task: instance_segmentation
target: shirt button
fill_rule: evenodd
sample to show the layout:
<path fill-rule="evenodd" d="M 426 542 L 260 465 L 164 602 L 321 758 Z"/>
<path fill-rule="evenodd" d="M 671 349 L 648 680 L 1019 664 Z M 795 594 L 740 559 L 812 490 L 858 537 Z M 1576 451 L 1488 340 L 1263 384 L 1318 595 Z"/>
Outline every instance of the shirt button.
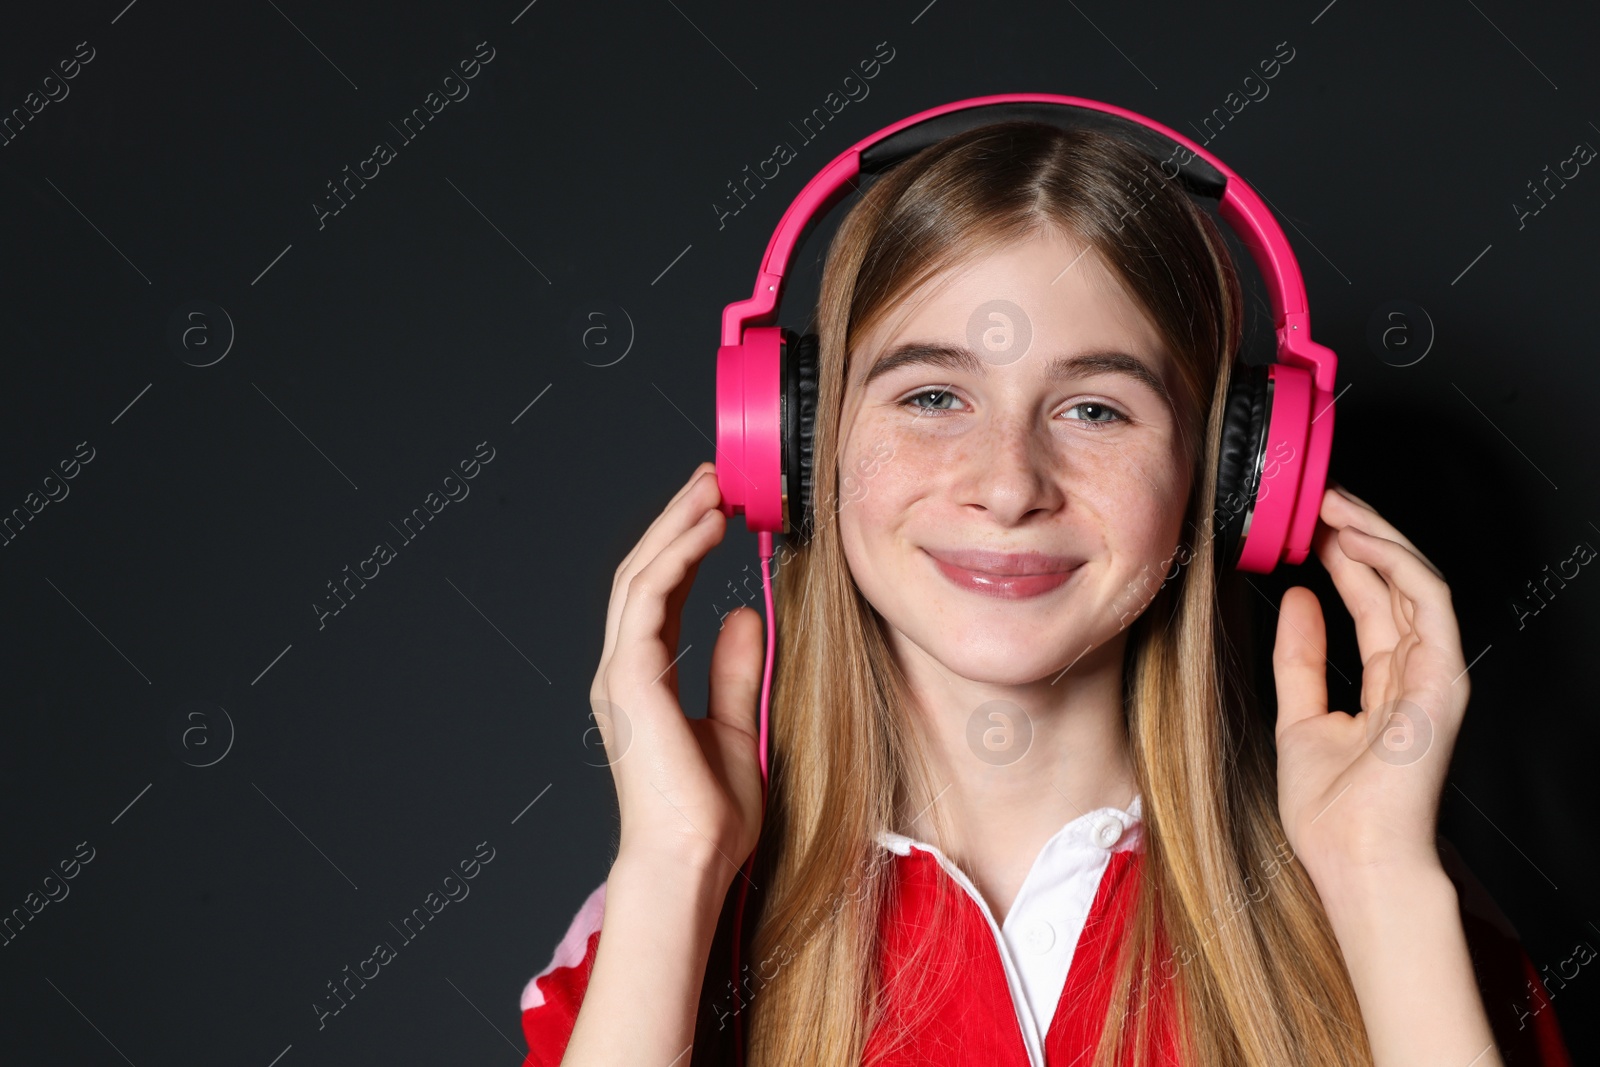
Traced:
<path fill-rule="evenodd" d="M 1034 953 L 1042 955 L 1048 952 L 1053 947 L 1055 940 L 1055 932 L 1049 921 L 1038 919 L 1029 924 L 1026 934 L 1026 940 L 1029 947 Z"/>
<path fill-rule="evenodd" d="M 1092 828 L 1091 835 L 1093 842 L 1101 848 L 1110 849 L 1121 839 L 1124 829 L 1121 821 L 1114 816 L 1106 815 Z"/>

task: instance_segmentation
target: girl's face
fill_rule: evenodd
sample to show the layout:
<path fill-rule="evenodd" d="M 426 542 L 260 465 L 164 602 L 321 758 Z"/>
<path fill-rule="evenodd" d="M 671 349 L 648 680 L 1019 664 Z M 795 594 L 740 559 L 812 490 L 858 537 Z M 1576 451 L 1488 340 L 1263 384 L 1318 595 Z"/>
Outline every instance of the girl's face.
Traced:
<path fill-rule="evenodd" d="M 1087 651 L 1114 639 L 1141 612 L 1169 572 L 1183 526 L 1191 479 L 1170 394 L 1178 390 L 1170 355 L 1141 309 L 1115 285 L 1097 254 L 1060 235 L 1030 239 L 940 274 L 893 311 L 859 343 L 851 359 L 844 399 L 839 467 L 841 540 L 855 582 L 888 624 L 897 653 L 909 642 L 969 681 L 1019 685 L 1055 676 Z"/>

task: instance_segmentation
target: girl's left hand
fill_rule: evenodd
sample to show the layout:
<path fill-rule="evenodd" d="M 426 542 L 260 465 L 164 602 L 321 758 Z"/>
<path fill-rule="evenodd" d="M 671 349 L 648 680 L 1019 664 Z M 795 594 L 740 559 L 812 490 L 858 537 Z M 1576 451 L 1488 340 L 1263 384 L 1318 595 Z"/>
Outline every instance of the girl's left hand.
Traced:
<path fill-rule="evenodd" d="M 1289 588 L 1282 599 L 1273 660 L 1279 709 L 1276 727 L 1279 809 L 1290 846 L 1324 896 L 1350 875 L 1441 867 L 1435 837 L 1439 804 L 1453 747 L 1461 725 L 1470 690 L 1451 594 L 1441 572 L 1401 533 L 1366 503 L 1327 488 L 1312 544 L 1355 622 L 1363 673 L 1359 714 L 1328 711 L 1325 625 L 1318 597 L 1303 585 Z"/>

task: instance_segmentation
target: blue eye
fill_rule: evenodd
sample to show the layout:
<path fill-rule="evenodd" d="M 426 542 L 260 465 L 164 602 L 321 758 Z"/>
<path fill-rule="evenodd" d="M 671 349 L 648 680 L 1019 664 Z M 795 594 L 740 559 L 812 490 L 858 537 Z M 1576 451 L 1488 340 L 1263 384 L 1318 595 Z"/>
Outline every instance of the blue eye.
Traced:
<path fill-rule="evenodd" d="M 956 400 L 955 396 L 949 389 L 937 387 L 931 387 L 910 395 L 901 401 L 902 405 L 910 405 L 917 413 L 954 410 L 944 406 L 928 406 L 916 402 L 926 397 L 937 404 L 947 400 L 952 402 Z"/>
<path fill-rule="evenodd" d="M 906 397 L 899 403 L 921 414 L 959 410 L 951 406 L 959 400 L 951 390 L 941 387 L 928 387 Z M 1084 422 L 1088 428 L 1099 429 L 1120 422 L 1128 422 L 1129 418 L 1117 409 L 1105 403 L 1096 401 L 1081 401 L 1066 410 L 1086 409 L 1086 416 L 1072 420 Z"/>
<path fill-rule="evenodd" d="M 1105 419 L 1093 418 L 1081 418 L 1073 421 L 1083 421 L 1090 427 L 1101 428 L 1119 421 L 1127 421 L 1127 417 L 1117 410 L 1106 404 L 1095 401 L 1083 401 L 1066 410 L 1070 411 L 1082 408 L 1096 410 L 1111 416 Z"/>

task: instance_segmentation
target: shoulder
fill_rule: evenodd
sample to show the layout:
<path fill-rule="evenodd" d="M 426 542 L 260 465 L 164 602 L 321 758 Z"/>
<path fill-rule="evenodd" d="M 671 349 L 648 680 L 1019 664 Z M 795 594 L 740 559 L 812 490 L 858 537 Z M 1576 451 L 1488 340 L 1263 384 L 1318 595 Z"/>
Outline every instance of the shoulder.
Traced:
<path fill-rule="evenodd" d="M 1550 989 L 1527 953 L 1516 930 L 1452 844 L 1442 835 L 1439 839 L 1440 858 L 1458 894 L 1462 922 L 1478 984 L 1492 1028 L 1507 1067 L 1570 1067 L 1571 1062 L 1551 1000 L 1560 992 Z"/>
<path fill-rule="evenodd" d="M 602 882 L 589 896 L 577 911 L 546 966 L 530 979 L 523 990 L 520 1003 L 522 1026 L 529 1050 L 524 1067 L 553 1067 L 560 1062 L 570 1038 L 594 962 L 604 910 L 606 883 Z"/>

